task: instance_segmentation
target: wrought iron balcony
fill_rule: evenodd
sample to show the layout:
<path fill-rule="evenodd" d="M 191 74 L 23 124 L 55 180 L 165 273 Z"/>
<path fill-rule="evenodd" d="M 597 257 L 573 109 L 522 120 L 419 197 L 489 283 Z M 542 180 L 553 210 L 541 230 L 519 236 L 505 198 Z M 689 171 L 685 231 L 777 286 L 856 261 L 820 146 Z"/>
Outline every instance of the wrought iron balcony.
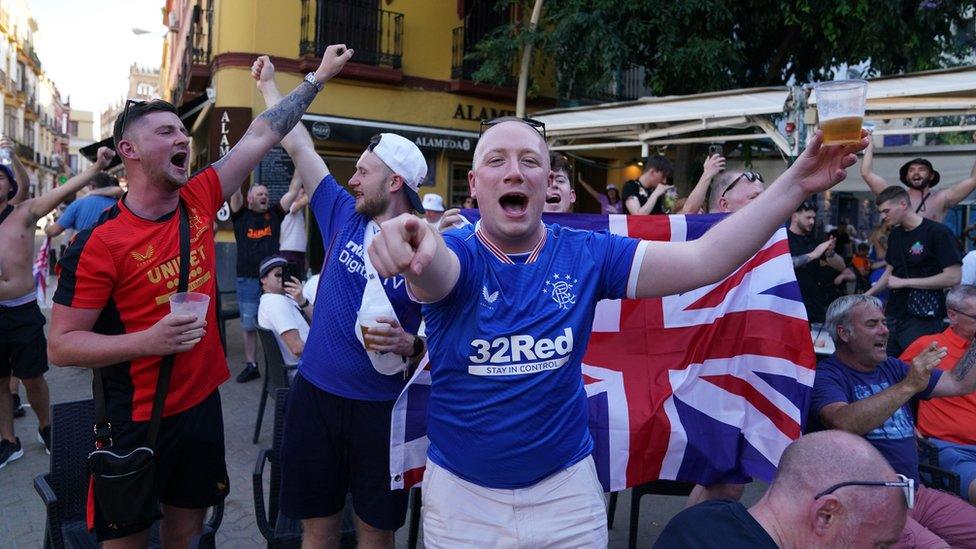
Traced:
<path fill-rule="evenodd" d="M 465 25 L 452 29 L 452 56 L 451 79 L 474 81 L 473 74 L 479 69 L 479 62 L 465 59 L 467 54 L 473 51 L 476 44 L 476 36 L 472 36 Z M 506 79 L 500 85 L 504 87 L 517 87 L 517 64 L 513 61 L 511 70 Z M 478 35 L 484 35 L 486 29 L 478 28 Z"/>
<path fill-rule="evenodd" d="M 354 50 L 353 62 L 369 65 L 400 69 L 402 65 L 402 50 L 404 15 L 400 13 L 370 7 L 346 1 L 317 0 L 314 19 L 310 16 L 309 7 L 310 0 L 302 0 L 300 53 L 321 56 L 329 44 L 343 43 Z"/>

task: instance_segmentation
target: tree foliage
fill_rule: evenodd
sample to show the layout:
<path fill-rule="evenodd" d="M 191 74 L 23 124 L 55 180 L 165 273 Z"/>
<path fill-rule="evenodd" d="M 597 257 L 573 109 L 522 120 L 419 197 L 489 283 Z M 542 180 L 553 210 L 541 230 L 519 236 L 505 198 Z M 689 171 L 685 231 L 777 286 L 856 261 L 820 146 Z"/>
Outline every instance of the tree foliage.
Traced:
<path fill-rule="evenodd" d="M 656 95 L 683 94 L 747 87 L 809 82 L 832 78 L 837 66 L 869 62 L 867 76 L 924 70 L 952 66 L 973 53 L 976 42 L 973 0 L 545 0 L 539 28 L 531 33 L 526 22 L 534 0 L 498 0 L 498 9 L 510 9 L 514 3 L 523 19 L 496 29 L 479 43 L 470 57 L 482 63 L 474 78 L 497 84 L 511 78 L 512 57 L 521 48 L 531 43 L 557 76 L 558 94 L 563 98 L 581 97 L 607 88 L 618 69 L 634 66 L 646 66 L 647 83 Z"/>

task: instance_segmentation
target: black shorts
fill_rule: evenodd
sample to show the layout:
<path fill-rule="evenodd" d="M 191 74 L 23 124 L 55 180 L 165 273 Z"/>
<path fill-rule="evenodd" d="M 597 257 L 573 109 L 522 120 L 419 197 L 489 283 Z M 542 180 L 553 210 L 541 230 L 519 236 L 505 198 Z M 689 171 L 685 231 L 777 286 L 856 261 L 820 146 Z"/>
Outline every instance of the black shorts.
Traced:
<path fill-rule="evenodd" d="M 288 394 L 285 425 L 281 452 L 282 468 L 281 513 L 293 520 L 332 516 L 344 508 L 346 493 L 351 493 L 355 513 L 367 524 L 378 529 L 391 531 L 402 527 L 405 521 L 408 495 L 407 490 L 390 490 L 389 453 L 390 425 L 393 401 L 366 401 L 343 398 L 317 388 L 298 374 Z"/>
<path fill-rule="evenodd" d="M 161 423 L 155 450 L 157 474 L 156 484 L 161 502 L 165 505 L 191 509 L 207 508 L 222 502 L 229 492 L 229 481 L 225 463 L 223 422 L 219 392 L 215 390 L 210 396 L 192 408 L 172 416 L 164 417 Z M 112 422 L 112 432 L 114 447 L 118 449 L 133 448 L 144 445 L 150 422 Z M 96 512 L 94 528 L 99 541 L 122 538 L 139 532 L 150 526 L 150 523 L 124 530 L 110 529 Z M 94 504 L 89 494 L 89 513 Z"/>
<path fill-rule="evenodd" d="M 46 351 L 46 340 L 43 329 L 46 320 L 35 300 L 25 304 L 13 307 L 0 307 L 0 378 L 6 378 L 12 374 L 21 379 L 31 379 L 42 375 L 49 369 Z"/>

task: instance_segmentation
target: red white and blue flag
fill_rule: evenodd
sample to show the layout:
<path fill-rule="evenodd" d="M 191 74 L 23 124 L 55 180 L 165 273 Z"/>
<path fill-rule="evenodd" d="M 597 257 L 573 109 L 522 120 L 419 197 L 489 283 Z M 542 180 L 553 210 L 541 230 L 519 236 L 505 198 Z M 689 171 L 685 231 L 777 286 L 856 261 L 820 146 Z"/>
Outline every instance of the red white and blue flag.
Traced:
<path fill-rule="evenodd" d="M 46 299 L 46 286 L 48 267 L 48 257 L 50 249 L 51 237 L 46 237 L 36 256 L 32 266 L 32 272 L 35 282 L 35 290 L 37 294 L 37 299 L 43 304 Z"/>
<path fill-rule="evenodd" d="M 643 300 L 606 300 L 598 303 L 589 345 L 583 360 L 582 373 L 589 404 L 589 427 L 595 443 L 593 458 L 606 491 L 617 491 L 656 479 L 674 479 L 704 484 L 745 482 L 754 477 L 770 482 L 784 448 L 801 434 L 814 377 L 815 357 L 805 311 L 794 274 L 785 228 L 781 228 L 754 257 L 721 282 L 683 294 Z M 393 409 L 391 441 L 391 489 L 408 488 L 420 482 L 426 461 L 426 405 L 430 391 L 430 364 L 425 360 L 400 396 Z M 720 220 L 722 215 L 650 216 L 547 214 L 544 220 L 579 229 L 607 230 L 620 235 L 659 241 L 696 240 Z"/>

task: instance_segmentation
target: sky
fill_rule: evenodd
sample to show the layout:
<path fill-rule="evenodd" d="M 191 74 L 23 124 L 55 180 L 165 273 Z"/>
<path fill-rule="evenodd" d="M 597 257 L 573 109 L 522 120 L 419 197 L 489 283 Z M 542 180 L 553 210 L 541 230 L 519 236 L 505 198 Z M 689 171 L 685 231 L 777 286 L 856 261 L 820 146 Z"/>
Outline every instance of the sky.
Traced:
<path fill-rule="evenodd" d="M 161 63 L 163 36 L 166 31 L 161 13 L 165 0 L 30 0 L 26 3 L 39 26 L 34 38 L 36 49 L 44 71 L 54 82 L 63 96 L 70 96 L 72 109 L 94 111 L 96 122 L 100 112 L 114 102 L 123 99 L 128 90 L 129 67 L 134 61 L 142 66 L 158 68 Z M 148 30 L 149 34 L 135 35 L 132 28 Z"/>

